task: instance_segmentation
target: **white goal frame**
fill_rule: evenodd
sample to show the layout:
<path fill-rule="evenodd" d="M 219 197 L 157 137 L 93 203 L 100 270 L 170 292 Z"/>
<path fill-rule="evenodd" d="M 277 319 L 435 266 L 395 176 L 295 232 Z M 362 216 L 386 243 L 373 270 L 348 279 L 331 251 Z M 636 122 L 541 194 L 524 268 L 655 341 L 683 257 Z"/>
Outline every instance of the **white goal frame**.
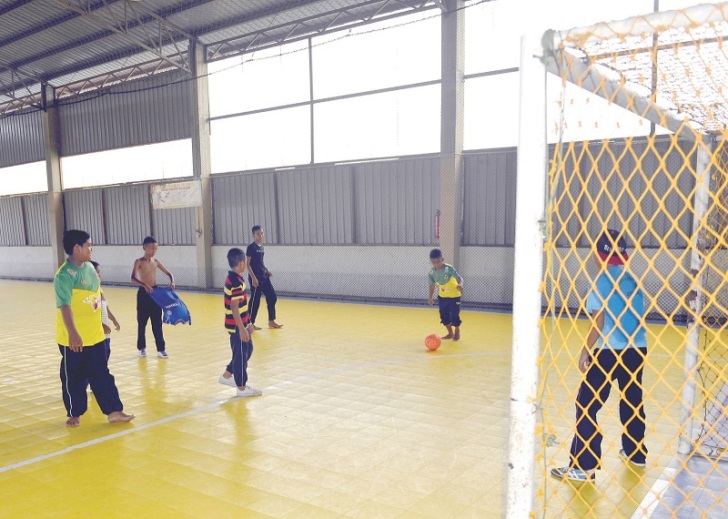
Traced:
<path fill-rule="evenodd" d="M 538 360 L 540 353 L 541 285 L 543 277 L 544 237 L 546 184 L 548 177 L 546 114 L 546 73 L 552 73 L 560 77 L 568 60 L 567 80 L 653 123 L 663 126 L 683 139 L 699 142 L 698 161 L 699 178 L 695 196 L 695 210 L 693 221 L 691 268 L 698 272 L 703 261 L 697 232 L 708 205 L 710 182 L 710 153 L 712 137 L 700 131 L 699 125 L 691 123 L 688 116 L 659 103 L 657 96 L 646 96 L 621 80 L 618 74 L 583 60 L 568 59 L 561 48 L 563 42 L 577 35 L 599 38 L 616 34 L 637 36 L 655 32 L 655 28 L 693 28 L 697 21 L 707 23 L 728 20 L 728 2 L 720 4 L 700 5 L 678 11 L 668 11 L 565 31 L 546 31 L 542 38 L 525 36 L 521 40 L 519 130 L 514 283 L 511 392 L 506 515 L 510 519 L 528 519 L 533 512 L 536 442 L 536 419 L 538 412 Z M 686 454 L 694 450 L 693 411 L 695 402 L 700 318 L 690 323 L 684 362 L 686 382 L 683 392 L 678 452 Z M 692 279 L 692 289 L 697 293 L 695 314 L 700 315 L 702 279 Z"/>

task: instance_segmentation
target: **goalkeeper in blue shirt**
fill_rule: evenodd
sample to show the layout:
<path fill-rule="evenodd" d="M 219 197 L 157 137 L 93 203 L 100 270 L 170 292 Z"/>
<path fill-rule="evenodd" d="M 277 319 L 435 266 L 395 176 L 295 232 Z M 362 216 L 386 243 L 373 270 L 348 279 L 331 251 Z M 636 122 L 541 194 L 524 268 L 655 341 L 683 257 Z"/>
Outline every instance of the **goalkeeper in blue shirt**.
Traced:
<path fill-rule="evenodd" d="M 602 436 L 597 421 L 597 414 L 609 397 L 612 381 L 617 380 L 620 392 L 619 414 L 623 427 L 620 457 L 635 467 L 645 467 L 647 450 L 644 443 L 645 431 L 645 418 L 642 377 L 647 351 L 645 322 L 645 298 L 636 281 L 623 265 L 628 258 L 625 241 L 618 231 L 608 230 L 600 236 L 595 245 L 594 260 L 599 269 L 599 274 L 587 299 L 586 308 L 591 316 L 591 329 L 578 360 L 579 369 L 584 375 L 576 400 L 576 432 L 571 445 L 569 466 L 551 469 L 551 475 L 557 478 L 580 482 L 594 482 L 596 468 L 600 469 Z"/>

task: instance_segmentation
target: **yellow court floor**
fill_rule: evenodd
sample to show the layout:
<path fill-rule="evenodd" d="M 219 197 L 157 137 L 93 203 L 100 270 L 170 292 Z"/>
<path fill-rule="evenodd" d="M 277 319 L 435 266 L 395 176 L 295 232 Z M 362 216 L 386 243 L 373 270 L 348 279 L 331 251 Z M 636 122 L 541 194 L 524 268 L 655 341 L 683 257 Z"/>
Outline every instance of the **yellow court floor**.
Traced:
<path fill-rule="evenodd" d="M 249 366 L 250 384 L 263 390 L 263 397 L 241 399 L 217 381 L 230 357 L 221 294 L 180 293 L 192 312 L 193 326 L 164 327 L 170 359 L 136 357 L 135 290 L 108 286 L 104 291 L 123 328 L 112 335 L 110 365 L 127 411 L 137 414 L 133 423 L 109 425 L 94 402 L 77 430 L 66 428 L 58 371 L 60 358 L 54 339 L 54 301 L 52 284 L 0 281 L 2 325 L 0 331 L 0 517 L 196 517 L 299 517 L 424 518 L 502 516 L 507 440 L 511 333 L 510 316 L 464 311 L 463 337 L 457 344 L 449 341 L 434 353 L 423 348 L 424 336 L 441 330 L 436 309 L 389 307 L 283 299 L 277 304 L 282 330 L 265 329 L 253 335 L 255 351 Z"/>
<path fill-rule="evenodd" d="M 0 350 L 0 518 L 72 517 L 311 518 L 480 518 L 503 517 L 507 458 L 511 352 L 511 315 L 464 311 L 463 338 L 430 353 L 423 345 L 426 334 L 443 332 L 436 308 L 383 306 L 280 299 L 277 312 L 284 329 L 256 331 L 249 383 L 263 390 L 262 397 L 238 399 L 234 390 L 216 382 L 230 358 L 228 337 L 223 327 L 222 294 L 180 293 L 194 317 L 192 326 L 164 326 L 170 359 L 158 359 L 150 347 L 148 359 L 136 357 L 135 289 L 110 287 L 104 289 L 122 328 L 112 334 L 110 366 L 127 411 L 137 414 L 132 424 L 108 424 L 94 401 L 77 429 L 66 428 L 59 376 L 60 355 L 54 341 L 55 310 L 52 284 L 0 280 Z M 573 431 L 573 398 L 580 379 L 573 360 L 589 322 L 582 321 L 558 357 L 540 360 L 552 373 L 545 382 L 544 419 L 557 444 L 538 453 L 535 475 L 536 508 L 543 517 L 598 518 L 641 517 L 641 507 L 675 458 L 681 376 L 679 346 L 685 339 L 673 328 L 650 326 L 650 360 L 645 373 L 649 455 L 647 468 L 634 472 L 618 458 L 620 428 L 615 393 L 599 417 L 605 433 L 604 458 L 596 483 L 580 486 L 556 481 L 546 476 L 549 466 L 568 462 L 568 444 Z M 148 326 L 148 345 L 154 345 Z"/>

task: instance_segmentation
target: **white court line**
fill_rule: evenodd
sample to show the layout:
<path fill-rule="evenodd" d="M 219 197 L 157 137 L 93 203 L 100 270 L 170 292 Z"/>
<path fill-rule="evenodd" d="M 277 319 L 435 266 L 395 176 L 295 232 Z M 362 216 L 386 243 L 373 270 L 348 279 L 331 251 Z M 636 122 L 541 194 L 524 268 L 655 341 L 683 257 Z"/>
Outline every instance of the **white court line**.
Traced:
<path fill-rule="evenodd" d="M 115 433 L 81 443 L 53 452 L 0 467 L 0 474 L 69 453 L 73 451 L 96 445 L 170 422 L 214 409 L 237 399 L 233 397 L 218 401 L 152 422 L 137 426 Z M 481 352 L 479 353 L 466 353 L 447 355 L 434 355 L 419 359 L 401 359 L 367 363 L 358 365 L 352 365 L 342 368 L 331 368 L 307 375 L 303 375 L 288 381 L 266 387 L 265 391 L 285 388 L 300 382 L 322 378 L 328 375 L 361 369 L 415 361 L 453 358 L 497 355 L 497 352 Z"/>
<path fill-rule="evenodd" d="M 0 473 L 2 473 L 65 454 L 76 450 L 95 445 L 114 439 L 125 436 L 134 432 L 140 431 L 175 420 L 213 409 L 226 401 L 218 401 L 198 408 L 192 409 L 185 412 L 142 425 L 81 443 L 50 453 L 11 464 L 0 468 Z"/>
<path fill-rule="evenodd" d="M 645 496 L 640 504 L 632 515 L 630 519 L 649 519 L 660 504 L 662 498 L 666 491 L 670 486 L 671 482 L 678 469 L 670 467 L 676 460 L 673 458 L 658 479 Z"/>

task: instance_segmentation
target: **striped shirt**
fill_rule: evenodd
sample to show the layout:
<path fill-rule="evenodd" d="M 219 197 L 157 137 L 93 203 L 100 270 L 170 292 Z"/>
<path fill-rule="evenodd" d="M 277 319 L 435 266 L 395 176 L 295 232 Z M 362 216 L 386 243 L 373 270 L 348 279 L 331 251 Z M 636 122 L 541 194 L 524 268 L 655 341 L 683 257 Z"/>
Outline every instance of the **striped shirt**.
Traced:
<path fill-rule="evenodd" d="M 237 300 L 239 305 L 239 314 L 243 324 L 247 326 L 250 321 L 248 310 L 248 297 L 246 291 L 246 287 L 242 276 L 230 270 L 225 281 L 224 292 L 225 318 L 225 327 L 229 334 L 236 334 L 237 328 L 232 311 L 232 301 Z"/>

